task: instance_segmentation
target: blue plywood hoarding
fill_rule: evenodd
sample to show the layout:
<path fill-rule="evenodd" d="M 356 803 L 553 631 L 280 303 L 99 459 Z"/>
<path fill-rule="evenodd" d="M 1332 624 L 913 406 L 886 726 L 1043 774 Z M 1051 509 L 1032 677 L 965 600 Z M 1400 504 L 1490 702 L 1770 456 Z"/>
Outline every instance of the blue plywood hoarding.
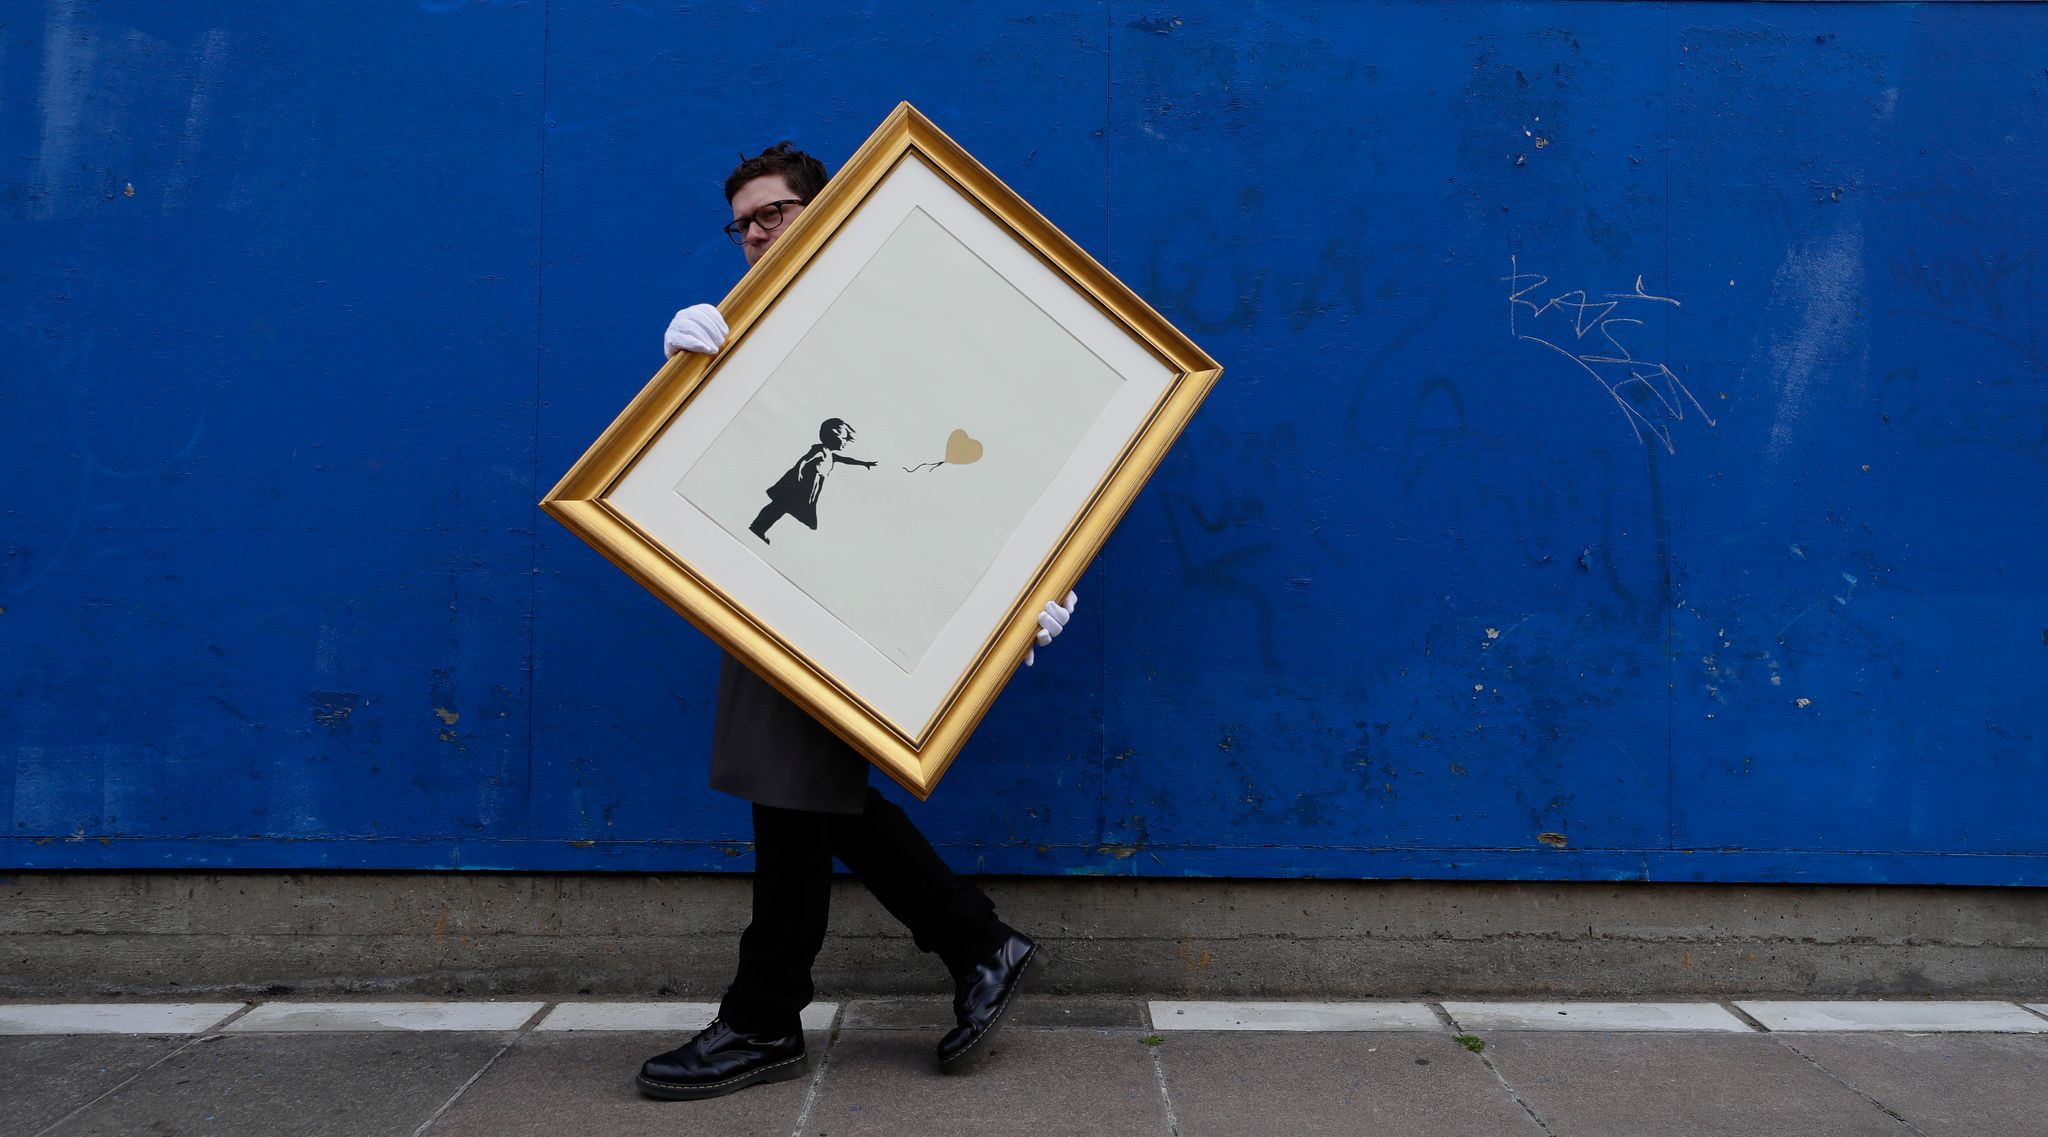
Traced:
<path fill-rule="evenodd" d="M 2048 387 L 2040 141 L 2048 121 L 2048 11 L 2036 5 L 1463 3 L 705 7 L 444 2 L 279 8 L 49 1 L 0 25 L 0 800 L 10 824 L 0 858 L 13 867 L 313 867 L 708 870 L 748 867 L 745 809 L 703 788 L 715 654 L 683 624 L 532 507 L 658 362 L 654 335 L 678 305 L 720 297 L 741 269 L 717 186 L 738 154 L 787 136 L 836 161 L 908 98 L 1225 364 L 1226 378 L 1089 574 L 1075 628 L 1014 684 L 919 819 L 959 864 L 995 872 L 2042 884 L 2048 761 L 2035 704 L 2048 679 Z"/>

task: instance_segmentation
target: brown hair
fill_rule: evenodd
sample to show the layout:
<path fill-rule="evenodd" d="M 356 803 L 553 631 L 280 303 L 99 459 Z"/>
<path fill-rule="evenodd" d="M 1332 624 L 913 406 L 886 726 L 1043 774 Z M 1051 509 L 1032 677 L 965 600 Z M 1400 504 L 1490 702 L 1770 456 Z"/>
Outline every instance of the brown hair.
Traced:
<path fill-rule="evenodd" d="M 829 176 L 824 164 L 814 157 L 795 148 L 792 142 L 783 141 L 750 158 L 742 156 L 742 160 L 724 182 L 724 194 L 729 203 L 746 183 L 762 176 L 780 175 L 803 204 L 808 204 L 824 187 Z"/>

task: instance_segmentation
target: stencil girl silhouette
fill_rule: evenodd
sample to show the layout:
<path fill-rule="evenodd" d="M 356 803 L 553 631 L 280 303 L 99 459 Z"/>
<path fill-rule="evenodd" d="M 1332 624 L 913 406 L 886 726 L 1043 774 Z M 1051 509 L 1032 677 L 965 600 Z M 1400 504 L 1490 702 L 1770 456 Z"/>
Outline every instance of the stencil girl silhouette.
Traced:
<path fill-rule="evenodd" d="M 770 500 L 749 526 L 750 533 L 769 544 L 768 529 L 785 515 L 793 517 L 812 530 L 817 528 L 817 503 L 831 469 L 838 463 L 871 468 L 877 463 L 848 457 L 837 452 L 855 439 L 855 430 L 840 418 L 823 421 L 819 429 L 820 442 L 812 447 L 766 492 Z"/>

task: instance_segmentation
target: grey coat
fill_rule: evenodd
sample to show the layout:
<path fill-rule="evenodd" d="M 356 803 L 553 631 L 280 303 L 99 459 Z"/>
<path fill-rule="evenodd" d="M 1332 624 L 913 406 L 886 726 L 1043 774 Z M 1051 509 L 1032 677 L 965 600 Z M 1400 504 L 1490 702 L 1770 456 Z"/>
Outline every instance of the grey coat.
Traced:
<path fill-rule="evenodd" d="M 722 659 L 710 764 L 711 787 L 761 805 L 786 809 L 857 815 L 864 809 L 870 763 L 758 675 L 728 654 Z"/>

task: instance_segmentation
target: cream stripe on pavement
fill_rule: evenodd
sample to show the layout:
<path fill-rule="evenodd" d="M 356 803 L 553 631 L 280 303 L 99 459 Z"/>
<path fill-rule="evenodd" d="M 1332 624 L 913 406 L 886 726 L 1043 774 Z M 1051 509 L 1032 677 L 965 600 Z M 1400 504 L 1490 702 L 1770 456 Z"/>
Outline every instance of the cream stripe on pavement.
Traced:
<path fill-rule="evenodd" d="M 1286 1031 L 1309 1032 L 1393 1031 L 1430 1031 L 1442 1029 L 1442 1024 L 1426 1004 L 1376 1002 L 1186 1002 L 1153 1001 L 1148 1005 L 1154 1030 L 1199 1031 Z"/>
<path fill-rule="evenodd" d="M 217 1003 L 133 1004 L 125 1003 L 0 1005 L 0 1035 L 111 1034 L 190 1034 L 202 1032 L 246 1007 L 245 1003 Z"/>
<path fill-rule="evenodd" d="M 1710 1003 L 1579 1002 L 1443 1002 L 1442 1007 L 1463 1030 L 1632 1031 L 1747 1032 L 1754 1029 L 1724 1008 Z"/>
<path fill-rule="evenodd" d="M 717 1003 L 661 1002 L 566 1002 L 555 1007 L 534 1029 L 542 1031 L 641 1031 L 650 1032 L 697 1031 L 708 1025 L 719 1011 Z M 814 1031 L 830 1029 L 839 1009 L 836 1003 L 813 1003 L 801 1013 L 802 1029 Z"/>
<path fill-rule="evenodd" d="M 247 1007 L 246 1003 L 88 1003 L 0 1004 L 0 1035 L 158 1034 L 379 1031 L 512 1031 L 520 1029 L 548 1004 L 536 1001 L 293 1002 L 262 1002 L 240 1018 L 221 1024 Z M 1734 1005 L 1774 1032 L 1967 1032 L 2048 1034 L 2048 1004 L 1981 1000 L 1915 1000 L 1831 1001 L 1735 1000 Z M 1326 1032 L 1429 1031 L 1446 1029 L 1429 1003 L 1380 1001 L 1149 1001 L 1151 1028 L 1160 1031 L 1263 1031 Z M 1443 1002 L 1439 1004 L 1458 1030 L 1737 1032 L 1751 1027 L 1713 1002 Z M 575 1001 L 557 1004 L 534 1029 L 558 1032 L 585 1031 L 693 1032 L 711 1022 L 718 1005 L 706 1002 Z M 842 1007 L 820 1002 L 802 1012 L 804 1030 L 829 1030 Z"/>
<path fill-rule="evenodd" d="M 2048 1021 L 2034 1016 L 2012 1003 L 1987 1001 L 1761 1001 L 1737 1000 L 1734 1004 L 1773 1031 L 1794 1032 L 1850 1031 L 1977 1032 L 2048 1033 Z"/>
<path fill-rule="evenodd" d="M 263 1004 L 225 1028 L 225 1032 L 456 1031 L 515 1031 L 547 1004 L 540 1002 L 274 1002 Z"/>

